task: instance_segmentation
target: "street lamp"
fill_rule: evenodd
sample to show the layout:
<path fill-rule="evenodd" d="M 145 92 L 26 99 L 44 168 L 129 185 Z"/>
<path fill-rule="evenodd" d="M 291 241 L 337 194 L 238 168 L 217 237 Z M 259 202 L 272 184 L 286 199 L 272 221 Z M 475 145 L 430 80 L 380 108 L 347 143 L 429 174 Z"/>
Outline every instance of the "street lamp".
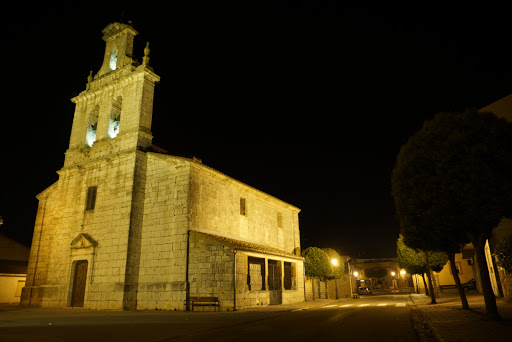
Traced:
<path fill-rule="evenodd" d="M 391 274 L 393 277 L 397 274 L 393 271 L 392 270 Z"/>
<path fill-rule="evenodd" d="M 404 286 L 404 287 L 408 285 L 407 283 L 406 285 L 406 273 L 407 273 L 405 269 L 401 269 L 400 272 L 402 285 L 400 286 Z"/>
<path fill-rule="evenodd" d="M 357 277 L 359 277 L 359 272 L 357 271 L 353 271 L 352 276 L 353 274 L 354 279 L 351 279 L 351 287 L 352 285 L 352 281 L 354 281 L 355 289 L 354 288 L 355 294 L 354 296 L 353 294 L 353 298 L 358 298 L 358 291 L 359 285 Z M 351 290 L 352 292 L 352 287 Z"/>
<path fill-rule="evenodd" d="M 335 270 L 334 271 L 335 289 L 336 293 L 336 299 L 340 299 L 338 297 L 337 278 L 336 280 L 336 267 L 338 263 L 338 260 L 333 258 L 331 261 L 333 266 L 334 266 Z"/>

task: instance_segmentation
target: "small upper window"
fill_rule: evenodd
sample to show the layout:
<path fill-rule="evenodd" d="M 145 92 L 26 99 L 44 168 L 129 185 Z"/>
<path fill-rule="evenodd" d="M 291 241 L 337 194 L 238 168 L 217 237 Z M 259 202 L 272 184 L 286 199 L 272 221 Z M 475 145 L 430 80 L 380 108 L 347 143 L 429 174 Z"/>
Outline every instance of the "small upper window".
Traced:
<path fill-rule="evenodd" d="M 277 215 L 277 224 L 279 228 L 283 228 L 283 216 L 281 212 L 278 212 Z"/>
<path fill-rule="evenodd" d="M 86 210 L 93 210 L 95 207 L 96 197 L 97 191 L 97 187 L 95 186 L 91 186 L 90 188 L 89 186 L 87 193 L 86 206 Z"/>
<path fill-rule="evenodd" d="M 246 199 L 244 198 L 240 198 L 240 215 L 246 216 L 247 212 L 246 203 Z"/>

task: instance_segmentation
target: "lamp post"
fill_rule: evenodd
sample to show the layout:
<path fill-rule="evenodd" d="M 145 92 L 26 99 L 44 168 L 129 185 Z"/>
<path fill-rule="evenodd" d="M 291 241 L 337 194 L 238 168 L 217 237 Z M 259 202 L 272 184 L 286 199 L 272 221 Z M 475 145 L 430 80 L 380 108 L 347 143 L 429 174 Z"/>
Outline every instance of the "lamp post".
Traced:
<path fill-rule="evenodd" d="M 405 287 L 409 284 L 406 284 L 406 271 L 405 269 L 401 269 L 400 271 L 401 281 L 401 285 L 402 283 L 401 287 Z"/>
<path fill-rule="evenodd" d="M 354 288 L 355 286 L 354 290 L 356 294 L 355 293 L 355 298 L 358 298 L 358 289 L 360 284 L 359 283 L 357 278 L 359 277 L 359 272 L 357 271 L 353 271 L 354 280 L 353 278 Z"/>
<path fill-rule="evenodd" d="M 237 293 L 236 284 L 236 267 L 237 267 L 236 263 L 236 259 L 237 249 L 234 249 L 233 252 L 234 259 L 232 260 L 234 261 L 233 264 L 234 269 L 233 270 L 233 311 L 237 311 L 236 306 L 236 291 Z"/>
<path fill-rule="evenodd" d="M 339 299 L 338 296 L 337 280 L 336 277 L 336 267 L 338 263 L 338 260 L 336 259 L 332 259 L 331 261 L 334 268 L 334 273 L 335 287 L 336 297 L 337 301 Z"/>

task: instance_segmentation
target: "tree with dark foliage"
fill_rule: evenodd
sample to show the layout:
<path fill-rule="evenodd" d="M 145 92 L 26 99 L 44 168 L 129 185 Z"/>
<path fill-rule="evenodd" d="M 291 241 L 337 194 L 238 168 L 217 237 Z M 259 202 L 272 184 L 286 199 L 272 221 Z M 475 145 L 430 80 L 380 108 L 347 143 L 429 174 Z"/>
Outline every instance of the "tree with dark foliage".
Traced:
<path fill-rule="evenodd" d="M 496 320 L 500 319 L 491 285 L 484 249 L 486 241 L 502 218 L 512 216 L 512 124 L 489 113 L 468 110 L 460 113 L 438 113 L 433 120 L 425 122 L 423 128 L 418 132 L 402 147 L 392 174 L 392 194 L 394 198 L 396 212 L 401 226 L 401 231 L 408 246 L 425 250 L 443 250 L 444 237 L 449 236 L 460 238 L 459 243 L 463 243 L 462 232 L 474 244 L 488 319 Z"/>
<path fill-rule="evenodd" d="M 421 250 L 408 247 L 404 242 L 403 236 L 401 234 L 397 240 L 397 253 L 401 267 L 405 268 L 408 273 L 421 275 L 423 281 L 426 295 L 430 295 L 432 299 L 432 303 L 436 303 L 433 289 L 432 280 L 429 276 L 432 271 L 440 272 L 448 260 L 448 255 L 443 252 L 436 252 L 428 251 L 429 261 L 427 265 L 427 254 Z M 426 273 L 429 281 L 427 286 L 424 274 Z"/>
<path fill-rule="evenodd" d="M 497 245 L 495 250 L 495 254 L 497 257 L 497 264 L 505 269 L 505 272 L 510 275 L 512 275 L 512 235 L 510 235 L 501 240 Z"/>
<path fill-rule="evenodd" d="M 317 277 L 321 279 L 328 279 L 332 272 L 331 263 L 326 252 L 319 248 L 315 247 L 309 247 L 302 251 L 302 255 L 305 259 L 305 275 L 313 277 Z"/>

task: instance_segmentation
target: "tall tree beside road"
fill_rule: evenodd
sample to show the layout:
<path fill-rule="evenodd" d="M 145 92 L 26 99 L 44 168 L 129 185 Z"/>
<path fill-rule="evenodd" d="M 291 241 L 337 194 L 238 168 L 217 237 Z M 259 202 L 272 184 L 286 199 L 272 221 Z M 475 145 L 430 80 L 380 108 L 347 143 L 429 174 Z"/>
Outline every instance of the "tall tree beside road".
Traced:
<path fill-rule="evenodd" d="M 431 296 L 433 304 L 435 301 L 435 295 L 433 289 L 432 280 L 429 276 L 430 270 L 440 272 L 448 260 L 447 254 L 443 252 L 435 252 L 429 251 L 429 264 L 427 264 L 427 259 L 426 254 L 423 250 L 410 248 L 405 244 L 403 235 L 401 233 L 397 241 L 397 254 L 399 259 L 400 265 L 406 269 L 410 274 L 418 274 L 422 276 L 425 288 L 425 292 Z M 429 285 L 425 280 L 424 274 L 427 274 Z"/>
<path fill-rule="evenodd" d="M 424 252 L 410 248 L 403 241 L 403 236 L 400 234 L 397 240 L 397 253 L 399 260 L 400 266 L 406 269 L 407 273 L 419 275 L 422 277 L 424 285 L 425 293 L 427 295 L 429 294 L 427 285 L 424 274 L 427 272 L 426 261 L 425 257 Z"/>
<path fill-rule="evenodd" d="M 305 273 L 307 276 L 316 277 L 323 279 L 328 278 L 332 271 L 331 266 L 331 262 L 328 257 L 328 256 L 322 249 L 315 247 L 307 247 L 302 253 L 302 255 L 305 259 Z"/>
<path fill-rule="evenodd" d="M 392 176 L 392 193 L 404 240 L 408 246 L 425 250 L 442 250 L 444 236 L 459 236 L 464 232 L 474 245 L 486 308 L 487 318 L 495 320 L 500 319 L 491 285 L 484 249 L 486 241 L 502 218 L 512 216 L 512 124 L 491 114 L 469 110 L 461 113 L 439 113 L 430 121 L 425 122 L 422 129 L 413 136 L 409 140 L 401 149 Z"/>
<path fill-rule="evenodd" d="M 340 278 L 343 274 L 345 270 L 344 269 L 344 263 L 341 257 L 334 249 L 330 248 L 322 248 L 322 249 L 326 254 L 330 263 L 330 268 L 331 270 L 328 276 L 328 278 L 332 279 L 336 279 Z M 336 260 L 335 264 L 332 260 Z"/>
<path fill-rule="evenodd" d="M 305 266 L 305 275 L 312 277 L 318 281 L 318 285 L 320 288 L 320 280 L 329 278 L 332 272 L 332 264 L 326 252 L 320 248 L 314 247 L 309 247 L 302 251 L 302 255 L 305 260 L 304 264 Z M 315 295 L 314 286 L 313 287 L 313 299 L 315 299 Z"/>

